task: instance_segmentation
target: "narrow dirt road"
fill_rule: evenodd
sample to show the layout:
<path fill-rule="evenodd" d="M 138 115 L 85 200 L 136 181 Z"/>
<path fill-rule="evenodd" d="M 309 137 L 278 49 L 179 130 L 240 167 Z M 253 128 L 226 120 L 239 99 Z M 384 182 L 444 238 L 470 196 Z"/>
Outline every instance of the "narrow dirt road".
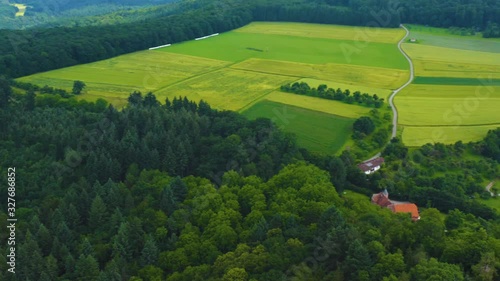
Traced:
<path fill-rule="evenodd" d="M 393 112 L 393 127 L 392 132 L 391 139 L 396 137 L 397 131 L 398 112 L 396 107 L 394 104 L 394 98 L 396 94 L 409 85 L 413 81 L 414 77 L 414 68 L 413 63 L 409 56 L 404 52 L 401 46 L 402 44 L 410 34 L 409 30 L 405 26 L 401 24 L 400 26 L 406 31 L 406 35 L 398 42 L 398 48 L 408 61 L 410 65 L 410 76 L 408 81 L 403 85 L 399 88 L 393 91 L 388 100 Z M 382 154 L 380 152 L 370 158 L 362 162 L 366 162 L 372 160 L 378 157 Z"/>
<path fill-rule="evenodd" d="M 400 40 L 398 44 L 398 48 L 408 61 L 410 65 L 410 77 L 408 81 L 403 85 L 399 88 L 393 91 L 389 98 L 389 105 L 391 106 L 393 113 L 393 126 L 391 139 L 395 137 L 396 137 L 397 132 L 398 116 L 398 112 L 396 107 L 394 104 L 394 97 L 402 90 L 409 85 L 413 81 L 414 77 L 414 67 L 412 61 L 409 56 L 405 53 L 401 46 L 402 44 L 410 34 L 409 30 L 403 25 L 399 25 L 406 31 L 406 35 Z"/>

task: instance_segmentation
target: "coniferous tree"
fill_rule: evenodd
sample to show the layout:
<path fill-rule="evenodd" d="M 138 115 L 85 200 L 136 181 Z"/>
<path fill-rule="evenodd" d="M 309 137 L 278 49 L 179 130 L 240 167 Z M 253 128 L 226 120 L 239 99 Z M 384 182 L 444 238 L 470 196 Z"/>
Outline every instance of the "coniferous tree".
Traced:
<path fill-rule="evenodd" d="M 158 257 L 158 253 L 159 255 L 158 249 L 154 240 L 149 234 L 148 236 L 145 243 L 141 253 L 141 258 L 140 260 L 141 266 L 154 265 L 156 264 Z"/>

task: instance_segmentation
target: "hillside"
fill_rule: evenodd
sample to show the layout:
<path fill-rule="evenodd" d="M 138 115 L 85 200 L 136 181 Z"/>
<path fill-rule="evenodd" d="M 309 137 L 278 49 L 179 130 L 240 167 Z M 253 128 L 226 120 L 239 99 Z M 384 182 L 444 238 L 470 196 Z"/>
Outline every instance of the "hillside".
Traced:
<path fill-rule="evenodd" d="M 289 281 L 500 281 L 500 114 L 500 2 L 496 0 L 219 0 L 48 0 L 28 0 L 16 2 L 0 1 L 0 168 L 3 172 L 0 206 L 0 281 Z"/>
<path fill-rule="evenodd" d="M 281 132 L 265 119 L 249 121 L 235 113 L 213 110 L 207 103 L 176 99 L 170 104 L 161 107 L 154 96 L 133 93 L 125 110 L 117 111 L 102 100 L 92 103 L 46 94 L 12 95 L 12 102 L 1 105 L 0 123 L 4 132 L 0 138 L 1 168 L 15 167 L 18 229 L 16 256 L 20 265 L 16 274 L 20 280 L 38 278 L 42 280 L 201 280 L 276 280 L 307 275 L 309 280 L 347 280 L 428 280 L 432 276 L 464 278 L 483 276 L 480 268 L 486 264 L 496 268 L 500 240 L 495 230 L 498 214 L 493 210 L 465 196 L 482 191 L 473 180 L 498 174 L 497 164 L 484 157 L 495 157 L 499 147 L 498 130 L 481 143 L 468 147 L 425 146 L 408 155 L 396 141 L 383 152 L 388 162 L 380 173 L 367 177 L 359 171 L 352 156 L 346 152 L 340 157 L 315 156 L 297 147 L 292 136 Z M 397 215 L 370 203 L 369 198 L 344 188 L 370 193 L 386 187 L 393 196 L 405 199 L 405 191 L 421 206 L 421 221 L 414 223 L 404 214 Z M 2 259 L 0 275 L 3 280 L 14 280 Z M 471 153 L 476 159 L 456 162 L 464 153 Z M 460 166 L 461 172 L 439 176 L 439 171 L 453 171 Z M 458 185 L 464 190 L 464 194 L 446 191 Z M 0 217 L 6 218 L 6 204 L 1 202 Z M 325 251 L 327 258 L 316 258 L 317 250 Z M 7 235 L 2 231 L 0 241 L 6 243 Z M 449 213 L 445 217 L 434 208 Z M 317 265 L 311 267 L 307 261 L 314 261 Z"/>

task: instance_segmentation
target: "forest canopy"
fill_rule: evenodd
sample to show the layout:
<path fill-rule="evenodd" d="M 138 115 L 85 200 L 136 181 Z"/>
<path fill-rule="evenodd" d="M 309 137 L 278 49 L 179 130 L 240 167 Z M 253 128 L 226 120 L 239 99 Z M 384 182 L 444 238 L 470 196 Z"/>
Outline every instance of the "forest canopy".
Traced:
<path fill-rule="evenodd" d="M 281 132 L 267 119 L 248 120 L 233 112 L 213 110 L 206 102 L 177 98 L 160 103 L 153 94 L 131 93 L 128 107 L 119 112 L 102 99 L 92 103 L 61 96 L 56 92 L 45 94 L 31 90 L 22 95 L 11 91 L 8 80 L 0 79 L 0 97 L 3 103 L 0 113 L 0 167 L 16 167 L 18 208 L 18 280 L 282 280 L 286 278 L 305 278 L 311 280 L 446 280 L 452 275 L 457 280 L 495 280 L 500 260 L 500 232 L 497 212 L 467 197 L 483 191 L 475 180 L 498 174 L 498 162 L 492 159 L 461 160 L 463 153 L 475 153 L 494 158 L 499 147 L 498 130 L 491 132 L 485 141 L 479 143 L 447 145 L 427 145 L 409 153 L 396 138 L 385 150 L 386 166 L 372 176 L 367 176 L 356 167 L 357 161 L 347 150 L 339 156 L 315 155 L 297 146 L 293 136 Z M 371 203 L 367 195 L 387 188 L 393 198 L 409 199 L 419 204 L 421 220 L 414 223 L 407 214 L 394 214 Z M 9 280 L 13 276 L 5 274 L 7 263 L 3 254 L 0 258 L 0 280 Z M 0 227 L 6 228 L 6 202 L 0 202 Z M 2 231 L 0 241 L 6 243 L 7 235 Z M 439 174 L 444 168 L 449 172 L 444 176 Z M 2 184 L 0 192 L 7 192 Z"/>

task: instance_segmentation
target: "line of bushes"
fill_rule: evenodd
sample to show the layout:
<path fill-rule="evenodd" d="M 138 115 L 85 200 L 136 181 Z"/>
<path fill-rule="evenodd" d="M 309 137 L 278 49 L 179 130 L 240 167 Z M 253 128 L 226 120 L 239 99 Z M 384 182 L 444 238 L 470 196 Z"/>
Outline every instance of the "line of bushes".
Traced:
<path fill-rule="evenodd" d="M 379 97 L 375 94 L 371 95 L 367 93 L 361 93 L 360 91 L 356 91 L 351 95 L 350 89 L 343 90 L 339 88 L 336 90 L 332 88 L 328 88 L 328 86 L 324 84 L 320 85 L 316 88 L 312 87 L 312 89 L 306 82 L 294 82 L 296 83 L 282 85 L 280 89 L 285 92 L 322 98 L 325 99 L 342 101 L 349 104 L 356 104 L 368 107 L 377 108 L 383 107 L 384 99 Z"/>

